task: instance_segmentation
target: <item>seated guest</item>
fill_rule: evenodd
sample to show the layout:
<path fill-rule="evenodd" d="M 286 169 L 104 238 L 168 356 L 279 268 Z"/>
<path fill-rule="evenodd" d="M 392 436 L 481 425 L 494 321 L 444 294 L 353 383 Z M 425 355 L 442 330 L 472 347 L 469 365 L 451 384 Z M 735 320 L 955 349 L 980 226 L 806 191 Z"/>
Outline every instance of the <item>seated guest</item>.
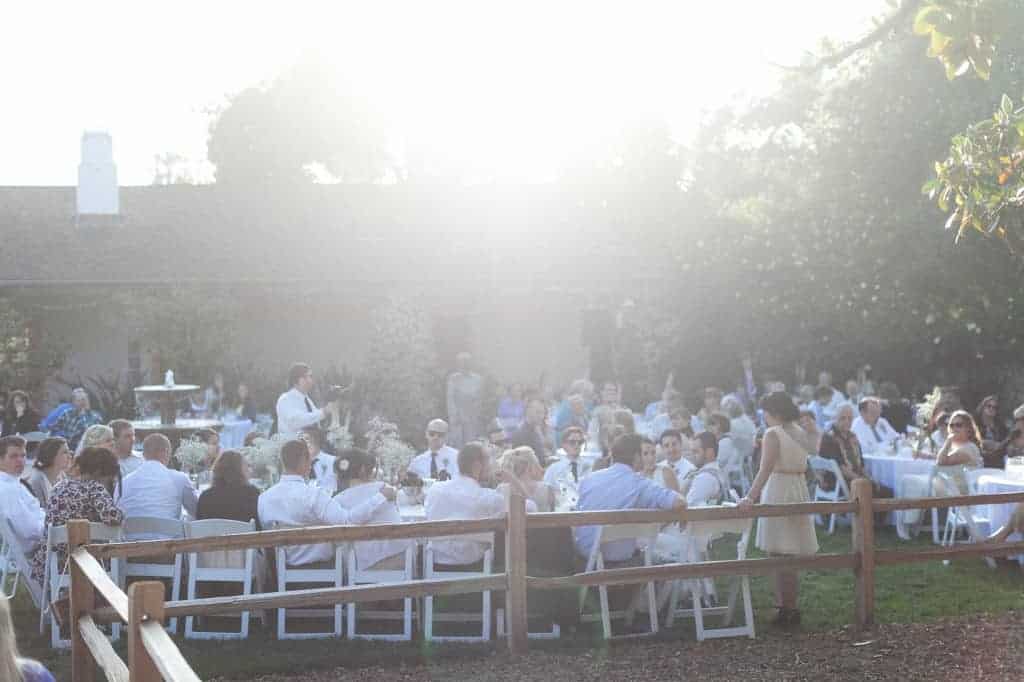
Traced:
<path fill-rule="evenodd" d="M 707 429 L 707 422 L 712 413 L 720 411 L 723 393 L 721 389 L 713 386 L 709 386 L 704 389 L 703 396 L 703 406 L 694 417 L 692 428 L 696 434 Z"/>
<path fill-rule="evenodd" d="M 349 448 L 339 452 L 333 463 L 335 478 L 338 482 L 338 492 L 334 499 L 342 508 L 353 512 L 380 492 L 385 483 L 375 479 L 378 462 L 377 457 L 359 448 Z M 363 541 L 354 544 L 358 566 L 363 570 L 372 568 L 383 569 L 400 568 L 404 566 L 404 553 L 413 541 L 401 539 L 397 540 L 385 540 Z M 363 524 L 389 524 L 403 522 L 397 504 L 385 504 L 379 506 Z"/>
<path fill-rule="evenodd" d="M 800 409 L 799 414 L 798 423 L 808 436 L 808 445 L 812 454 L 818 452 L 822 435 L 818 427 L 815 414 L 812 410 Z"/>
<path fill-rule="evenodd" d="M 89 447 L 76 458 L 77 478 L 68 478 L 58 484 L 51 493 L 46 512 L 46 523 L 48 527 L 64 525 L 71 520 L 80 519 L 112 525 L 120 525 L 124 517 L 123 511 L 115 505 L 111 492 L 120 472 L 117 460 L 112 451 L 102 448 Z M 44 542 L 36 550 L 32 557 L 32 577 L 42 583 L 45 573 L 46 547 Z M 59 566 L 64 566 L 67 558 L 67 545 L 57 545 L 57 561 Z"/>
<path fill-rule="evenodd" d="M 898 439 L 899 435 L 881 415 L 881 404 L 878 398 L 869 396 L 861 400 L 858 404 L 859 415 L 853 422 L 852 429 L 860 444 L 863 453 L 868 454 L 887 449 L 894 440 Z"/>
<path fill-rule="evenodd" d="M 845 393 L 848 401 L 854 404 L 858 403 L 860 399 L 866 395 L 863 393 L 861 385 L 857 380 L 851 378 L 846 381 L 844 385 Z"/>
<path fill-rule="evenodd" d="M 54 425 L 53 430 L 57 432 L 50 435 L 62 435 L 67 438 L 70 449 L 77 451 L 79 443 L 88 427 L 102 423 L 102 418 L 99 413 L 91 409 L 89 396 L 83 388 L 76 388 L 72 393 L 72 407 L 63 413 Z"/>
<path fill-rule="evenodd" d="M 197 520 L 210 519 L 225 519 L 246 522 L 256 520 L 258 530 L 260 529 L 257 504 L 260 492 L 257 488 L 249 483 L 250 474 L 248 462 L 235 450 L 226 450 L 220 454 L 213 466 L 212 486 L 200 495 L 197 503 L 196 514 Z"/>
<path fill-rule="evenodd" d="M 426 431 L 427 449 L 412 459 L 407 471 L 414 473 L 422 479 L 427 478 L 444 480 L 449 478 L 457 472 L 457 459 L 458 451 L 446 444 L 448 425 L 443 419 L 433 419 L 428 423 Z"/>
<path fill-rule="evenodd" d="M 679 481 L 672 466 L 665 461 L 657 462 L 657 449 L 653 441 L 645 436 L 642 436 L 642 453 L 643 467 L 640 473 L 646 478 L 658 485 L 675 491 L 679 491 Z"/>
<path fill-rule="evenodd" d="M 591 463 L 581 458 L 580 454 L 586 441 L 584 429 L 577 426 L 571 426 L 563 433 L 562 446 L 558 452 L 559 458 L 548 466 L 544 474 L 544 480 L 548 485 L 557 486 L 560 481 L 564 480 L 576 486 L 580 479 L 589 473 L 591 468 Z"/>
<path fill-rule="evenodd" d="M 695 465 L 683 456 L 684 452 L 683 444 L 684 434 L 677 430 L 670 429 L 662 432 L 659 442 L 667 464 L 672 467 L 676 475 L 677 479 L 683 479 L 691 471 L 696 468 Z"/>
<path fill-rule="evenodd" d="M 914 424 L 914 409 L 909 400 L 903 398 L 897 385 L 891 381 L 881 382 L 879 390 L 883 405 L 882 415 L 898 433 L 906 433 L 908 427 Z"/>
<path fill-rule="evenodd" d="M 970 414 L 964 410 L 957 410 L 949 417 L 949 436 L 934 458 L 940 471 L 944 470 L 950 474 L 958 488 L 957 491 L 947 490 L 942 481 L 936 481 L 936 493 L 940 495 L 945 494 L 951 495 L 968 494 L 968 487 L 966 477 L 966 470 L 984 467 L 981 452 L 981 438 L 979 430 Z M 917 453 L 919 457 L 931 459 L 926 453 Z"/>
<path fill-rule="evenodd" d="M 587 414 L 585 398 L 581 393 L 573 393 L 566 398 L 567 408 L 564 413 L 560 411 L 556 414 L 555 429 L 555 448 L 559 447 L 567 429 L 571 427 L 582 428 L 585 434 L 588 427 L 589 421 Z"/>
<path fill-rule="evenodd" d="M 719 505 L 727 498 L 730 485 L 727 477 L 717 463 L 719 442 L 713 433 L 706 431 L 695 436 L 698 443 L 696 467 L 680 483 L 679 493 L 685 497 L 687 507 Z"/>
<path fill-rule="evenodd" d="M 211 428 L 203 428 L 196 431 L 191 435 L 193 439 L 206 445 L 207 449 L 207 453 L 201 464 L 201 470 L 209 470 L 213 465 L 220 453 L 220 437 L 217 431 Z"/>
<path fill-rule="evenodd" d="M 814 390 L 814 401 L 810 404 L 810 409 L 814 414 L 817 427 L 821 431 L 827 429 L 831 424 L 835 417 L 835 412 L 839 405 L 832 406 L 837 392 L 830 386 L 817 386 Z"/>
<path fill-rule="evenodd" d="M 44 525 L 45 513 L 39 502 L 30 490 L 21 480 L 26 465 L 26 440 L 20 436 L 7 436 L 0 439 L 0 522 L 8 521 L 27 552 L 32 552 L 44 537 L 45 529 Z"/>
<path fill-rule="evenodd" d="M 84 451 L 85 448 L 96 447 L 106 449 L 113 453 L 115 449 L 115 441 L 113 430 L 108 426 L 101 424 L 94 424 L 86 429 L 75 450 L 76 455 Z"/>
<path fill-rule="evenodd" d="M 46 432 L 55 437 L 64 437 L 64 433 L 57 426 L 61 418 L 65 413 L 75 408 L 69 397 L 68 399 L 60 403 L 43 418 L 40 424 L 40 430 Z"/>
<path fill-rule="evenodd" d="M 191 394 L 189 405 L 187 412 L 192 418 L 205 418 L 212 413 L 207 398 L 207 394 L 201 390 L 197 390 Z"/>
<path fill-rule="evenodd" d="M 1024 429 L 1015 426 L 1011 431 L 1006 440 L 1006 445 L 1004 453 L 1007 458 L 1021 457 L 1024 456 Z"/>
<path fill-rule="evenodd" d="M 834 419 L 835 413 L 838 408 L 842 403 L 847 402 L 847 398 L 832 383 L 832 375 L 827 371 L 823 371 L 819 373 L 818 387 L 826 387 L 830 388 L 832 392 L 828 403 L 822 406 L 823 415 L 826 421 L 826 425 Z M 819 428 L 825 428 L 824 426 Z"/>
<path fill-rule="evenodd" d="M 496 412 L 498 420 L 502 423 L 506 431 L 510 433 L 518 429 L 522 422 L 525 412 L 525 404 L 523 400 L 524 392 L 522 385 L 518 383 L 514 383 L 507 386 L 504 395 L 500 398 Z"/>
<path fill-rule="evenodd" d="M 323 431 L 317 426 L 304 427 L 300 433 L 300 439 L 305 441 L 309 448 L 313 461 L 310 475 L 315 481 L 317 486 L 322 488 L 332 495 L 338 490 L 338 481 L 335 474 L 335 457 L 323 451 L 322 447 L 324 439 Z"/>
<path fill-rule="evenodd" d="M 253 430 L 246 434 L 243 440 L 243 447 L 253 447 L 256 440 L 267 437 L 264 433 L 258 430 Z"/>
<path fill-rule="evenodd" d="M 135 433 L 131 422 L 121 419 L 116 419 L 109 423 L 114 439 L 114 451 L 119 461 L 122 477 L 126 476 L 140 467 L 144 461 L 142 457 L 134 453 Z"/>
<path fill-rule="evenodd" d="M 636 433 L 635 419 L 632 413 L 628 408 L 621 407 L 613 410 L 613 419 L 615 423 L 621 425 L 626 433 Z"/>
<path fill-rule="evenodd" d="M 425 500 L 426 520 L 433 521 L 456 519 L 479 519 L 499 517 L 507 513 L 508 503 L 505 495 L 496 490 L 483 487 L 481 483 L 491 478 L 491 461 L 484 446 L 476 443 L 469 443 L 460 450 L 457 458 L 458 474 L 448 481 L 436 483 L 428 489 Z M 454 537 L 432 542 L 435 558 L 435 566 L 463 566 L 475 564 L 482 560 L 485 550 L 479 542 Z M 536 512 L 536 506 L 529 497 L 521 482 L 511 472 L 499 470 L 496 474 L 498 480 L 509 484 L 509 490 L 525 497 L 527 512 Z"/>
<path fill-rule="evenodd" d="M 38 431 L 41 418 L 39 414 L 31 407 L 28 393 L 21 390 L 13 390 L 10 395 L 2 428 L 0 432 L 0 437 L 9 435 L 24 434 Z"/>
<path fill-rule="evenodd" d="M 247 419 L 254 422 L 258 418 L 258 413 L 255 402 L 249 394 L 249 389 L 246 383 L 240 382 L 236 390 L 236 396 L 231 411 L 236 416 L 240 419 Z"/>
<path fill-rule="evenodd" d="M 12 682 L 54 682 L 54 678 L 47 668 L 37 661 L 20 657 L 18 651 L 15 635 L 15 630 L 10 614 L 9 599 L 0 599 L 0 679 Z"/>
<path fill-rule="evenodd" d="M 64 438 L 46 438 L 37 449 L 36 457 L 29 475 L 25 477 L 25 482 L 39 502 L 40 506 L 45 509 L 54 486 L 65 477 L 71 463 L 71 453 Z"/>
<path fill-rule="evenodd" d="M 717 454 L 716 458 L 717 464 L 725 474 L 726 480 L 734 475 L 739 479 L 749 461 L 741 456 L 731 432 L 732 420 L 723 413 L 714 413 L 711 417 L 709 431 L 717 437 Z"/>
<path fill-rule="evenodd" d="M 859 439 L 852 431 L 852 425 L 854 421 L 854 409 L 852 404 L 847 403 L 839 407 L 832 427 L 821 436 L 819 452 L 820 456 L 837 462 L 846 482 L 848 490 L 852 490 L 852 481 L 857 478 L 870 479 L 864 468 Z M 892 490 L 872 480 L 875 497 L 892 497 Z M 832 490 L 836 484 L 831 475 L 826 475 L 818 482 L 826 490 Z"/>
<path fill-rule="evenodd" d="M 307 444 L 299 440 L 289 440 L 282 445 L 281 459 L 284 472 L 277 484 L 260 494 L 258 502 L 258 518 L 263 528 L 271 528 L 275 522 L 291 526 L 361 524 L 368 522 L 380 507 L 395 499 L 395 489 L 385 485 L 363 502 L 349 509 L 345 508 L 323 488 L 308 485 L 307 481 L 312 465 L 312 458 Z M 291 546 L 285 550 L 288 565 L 297 566 L 326 561 L 333 561 L 334 545 L 330 543 L 313 545 Z"/>
<path fill-rule="evenodd" d="M 197 495 L 187 474 L 167 468 L 171 457 L 171 445 L 167 437 L 162 434 L 150 434 L 143 440 L 143 464 L 123 479 L 118 504 L 127 517 L 154 517 L 175 520 L 182 518 L 182 507 L 195 519 L 197 511 Z"/>
<path fill-rule="evenodd" d="M 551 449 L 549 445 L 546 429 L 547 408 L 544 402 L 537 398 L 531 398 L 526 405 L 525 420 L 519 429 L 510 435 L 510 445 L 514 447 L 523 446 L 531 447 L 543 466 L 546 466 L 550 458 Z"/>
<path fill-rule="evenodd" d="M 526 499 L 531 500 L 535 503 L 538 512 L 553 512 L 557 504 L 558 489 L 542 480 L 544 473 L 532 449 L 522 446 L 504 452 L 499 461 L 500 470 L 511 473 L 521 483 L 526 495 Z M 512 487 L 507 483 L 500 483 L 496 489 L 504 494 L 508 494 Z"/>
<path fill-rule="evenodd" d="M 680 397 L 678 391 L 668 385 L 663 391 L 661 396 L 661 400 L 653 402 L 647 405 L 644 412 L 644 420 L 649 421 L 654 419 L 660 414 L 668 414 L 672 406 Z"/>
<path fill-rule="evenodd" d="M 686 505 L 685 499 L 676 492 L 657 485 L 639 474 L 643 466 L 642 451 L 642 438 L 635 434 L 623 434 L 615 440 L 611 452 L 612 464 L 606 469 L 594 472 L 581 481 L 577 509 L 583 511 L 638 509 L 683 509 Z M 606 561 L 619 562 L 631 559 L 636 551 L 635 540 L 627 540 L 605 544 L 604 555 Z M 598 529 L 594 526 L 578 527 L 574 534 L 577 553 L 582 557 L 589 557 Z"/>
<path fill-rule="evenodd" d="M 488 443 L 495 448 L 498 452 L 502 452 L 507 446 L 508 442 L 508 438 L 502 425 L 496 418 L 490 422 L 487 432 Z"/>
<path fill-rule="evenodd" d="M 977 407 L 974 416 L 975 421 L 981 434 L 982 452 L 988 466 L 999 468 L 1003 467 L 1003 454 L 998 451 L 1002 442 L 1006 439 L 1008 432 L 1007 424 L 1004 419 L 999 413 L 999 401 L 997 396 L 992 395 L 984 398 Z"/>

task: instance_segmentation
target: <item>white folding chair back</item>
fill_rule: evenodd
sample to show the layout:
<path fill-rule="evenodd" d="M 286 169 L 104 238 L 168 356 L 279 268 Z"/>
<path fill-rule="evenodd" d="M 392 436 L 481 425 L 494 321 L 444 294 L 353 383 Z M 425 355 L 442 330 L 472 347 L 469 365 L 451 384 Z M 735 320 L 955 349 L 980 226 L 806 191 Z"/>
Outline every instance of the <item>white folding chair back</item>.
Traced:
<path fill-rule="evenodd" d="M 410 582 L 414 580 L 417 548 L 415 542 L 410 542 L 401 556 L 405 562 L 402 568 L 363 568 L 358 565 L 357 550 L 359 543 L 355 543 L 348 549 L 348 558 L 347 585 L 352 586 L 363 584 L 393 583 Z M 357 633 L 357 604 L 351 602 L 347 606 L 347 635 L 349 639 L 358 639 L 396 641 L 409 641 L 412 637 L 412 598 L 408 597 L 403 600 L 402 622 L 403 628 L 401 633 L 373 634 Z M 368 611 L 363 614 L 369 618 L 385 617 L 390 614 Z"/>
<path fill-rule="evenodd" d="M 754 621 L 749 581 L 749 575 L 735 577 L 730 590 L 727 606 L 708 609 L 703 606 L 702 599 L 704 591 L 701 579 L 688 581 L 692 597 L 697 640 L 702 641 L 708 638 L 739 636 L 755 637 Z M 698 546 L 705 549 L 696 560 L 702 560 L 706 555 L 706 550 L 716 538 L 726 534 L 740 535 L 737 545 L 737 560 L 745 560 L 753 523 L 753 518 L 692 522 L 687 523 L 687 532 L 691 539 L 691 546 Z M 743 595 L 744 624 L 736 627 L 730 627 L 735 609 L 737 597 Z M 706 628 L 704 624 L 704 616 L 708 614 L 724 614 L 723 628 Z M 669 613 L 670 618 L 675 614 L 675 594 Z"/>
<path fill-rule="evenodd" d="M 40 611 L 40 634 L 43 630 L 43 616 L 46 612 L 46 603 L 44 597 L 43 587 L 33 577 L 26 550 L 7 518 L 2 518 L 0 528 L 8 552 L 7 556 L 16 570 L 15 579 L 24 583 L 34 604 Z"/>
<path fill-rule="evenodd" d="M 222 550 L 188 553 L 188 568 L 187 599 L 196 599 L 197 582 L 237 583 L 241 585 L 243 595 L 252 594 L 256 548 L 241 550 Z M 208 519 L 184 523 L 184 535 L 188 538 L 214 537 L 255 531 L 255 523 L 221 519 Z M 240 629 L 236 631 L 215 631 L 194 629 L 194 616 L 186 616 L 185 635 L 186 639 L 244 639 L 248 637 L 250 611 L 243 611 L 240 615 Z"/>
<path fill-rule="evenodd" d="M 844 477 L 836 461 L 819 456 L 812 456 L 807 459 L 809 465 L 817 475 L 831 474 L 834 478 L 835 484 L 832 490 L 824 490 L 819 484 L 815 483 L 813 501 L 844 501 L 850 499 L 850 494 Z M 832 513 L 829 518 L 828 533 L 833 534 L 835 530 L 836 521 L 838 514 Z"/>
<path fill-rule="evenodd" d="M 345 559 L 346 544 L 336 544 L 334 548 L 334 559 L 330 567 L 299 566 L 289 566 L 287 560 L 286 547 L 275 547 L 275 553 L 278 591 L 285 592 L 289 584 L 313 584 L 342 588 Z M 339 603 L 333 606 L 333 629 L 329 631 L 294 633 L 289 633 L 286 624 L 287 615 L 290 610 L 293 617 L 322 617 L 331 613 L 322 609 L 278 609 L 277 626 L 277 639 L 313 639 L 343 636 L 342 621 L 343 605 Z M 271 529 L 278 530 L 302 527 L 280 523 L 273 523 Z"/>
<path fill-rule="evenodd" d="M 424 579 L 481 577 L 492 574 L 494 546 L 494 533 L 483 533 L 433 538 L 428 541 L 424 551 Z M 466 622 L 475 621 L 478 616 L 474 613 L 459 612 L 455 613 L 435 614 L 433 596 L 424 596 L 423 621 L 424 640 L 429 641 L 450 641 L 473 642 L 489 641 L 491 637 L 491 591 L 482 591 L 482 607 L 479 617 L 481 624 L 481 636 L 436 636 L 432 633 L 435 619 L 439 622 Z M 433 543 L 445 540 L 454 540 L 479 543 L 484 550 L 481 570 L 477 571 L 468 570 L 464 571 L 451 570 L 439 571 L 435 570 L 434 550 Z"/>
<path fill-rule="evenodd" d="M 946 547 L 955 544 L 958 531 L 963 528 L 966 532 L 968 542 L 983 542 L 987 537 L 981 527 L 990 525 L 989 518 L 979 512 L 977 507 L 969 506 L 948 507 L 945 526 L 943 530 L 941 544 Z M 942 488 L 947 496 L 977 494 L 977 476 L 971 471 L 964 471 L 963 474 L 968 490 L 961 490 L 961 483 L 953 473 L 946 468 L 937 467 L 932 479 L 932 490 L 935 491 L 934 483 L 939 480 L 943 483 Z M 985 557 L 986 563 L 992 568 L 996 568 L 996 562 L 990 557 Z M 944 565 L 949 565 L 949 560 L 943 560 Z"/>
<path fill-rule="evenodd" d="M 18 586 L 19 570 L 11 554 L 12 549 L 6 540 L 6 535 L 0 535 L 0 593 L 5 598 L 14 598 Z M 8 591 L 8 579 L 11 578 L 11 585 Z"/>
<path fill-rule="evenodd" d="M 47 527 L 47 531 L 43 597 L 45 606 L 44 613 L 48 612 L 49 605 L 58 599 L 61 589 L 70 589 L 70 573 L 65 571 L 65 566 L 58 565 L 58 557 L 57 546 L 68 542 L 68 531 L 65 525 Z M 122 538 L 122 528 L 95 522 L 90 522 L 90 542 L 120 542 Z M 50 614 L 51 634 L 51 647 L 56 648 L 66 648 L 70 646 L 70 640 L 62 639 L 58 622 Z M 113 583 L 120 585 L 120 561 L 113 559 L 107 572 Z M 121 626 L 118 622 L 111 625 L 111 639 L 115 641 L 119 639 Z"/>
<path fill-rule="evenodd" d="M 182 576 L 182 554 L 175 554 L 162 563 L 149 558 L 135 559 L 127 558 L 122 561 L 121 568 L 122 588 L 128 579 L 133 577 L 167 579 L 171 581 L 171 600 L 179 601 Z M 175 539 L 185 537 L 184 525 L 181 521 L 155 517 L 127 517 L 123 523 L 122 532 L 125 541 L 156 539 Z M 177 617 L 169 619 L 166 629 L 171 633 L 177 632 Z"/>
<path fill-rule="evenodd" d="M 643 566 L 653 565 L 653 552 L 661 524 L 619 524 L 599 526 L 587 563 L 585 572 L 602 571 L 605 566 L 603 546 L 610 543 L 628 540 L 635 540 L 643 554 Z M 612 639 L 611 618 L 627 616 L 633 605 L 624 612 L 610 612 L 607 585 L 599 585 L 598 589 L 600 602 L 602 628 L 605 639 Z M 657 613 L 657 602 L 654 581 L 649 581 L 646 586 L 650 628 L 650 634 L 657 634 L 659 627 Z M 586 587 L 581 592 L 581 607 L 585 605 Z"/>

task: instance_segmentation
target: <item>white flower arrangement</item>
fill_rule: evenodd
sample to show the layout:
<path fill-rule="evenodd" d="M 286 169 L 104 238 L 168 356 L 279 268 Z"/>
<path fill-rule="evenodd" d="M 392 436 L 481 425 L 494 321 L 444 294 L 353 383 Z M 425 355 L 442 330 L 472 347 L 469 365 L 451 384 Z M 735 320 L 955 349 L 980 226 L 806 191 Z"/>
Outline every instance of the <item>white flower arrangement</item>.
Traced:
<path fill-rule="evenodd" d="M 354 439 L 348 428 L 347 420 L 345 424 L 331 427 L 325 433 L 325 440 L 332 446 L 336 452 L 353 447 L 354 443 Z"/>
<path fill-rule="evenodd" d="M 180 464 L 183 471 L 188 472 L 196 471 L 202 468 L 209 453 L 208 445 L 196 439 L 188 439 L 181 442 L 178 448 L 175 452 L 175 456 Z"/>
<path fill-rule="evenodd" d="M 388 478 L 392 478 L 407 467 L 415 454 L 414 449 L 400 439 L 397 425 L 385 421 L 377 415 L 369 421 L 366 437 L 369 451 L 378 457 L 381 472 Z"/>
<path fill-rule="evenodd" d="M 276 434 L 269 438 L 256 438 L 251 446 L 240 448 L 239 452 L 246 458 L 254 472 L 263 475 L 280 469 L 280 451 L 287 439 L 280 434 Z"/>

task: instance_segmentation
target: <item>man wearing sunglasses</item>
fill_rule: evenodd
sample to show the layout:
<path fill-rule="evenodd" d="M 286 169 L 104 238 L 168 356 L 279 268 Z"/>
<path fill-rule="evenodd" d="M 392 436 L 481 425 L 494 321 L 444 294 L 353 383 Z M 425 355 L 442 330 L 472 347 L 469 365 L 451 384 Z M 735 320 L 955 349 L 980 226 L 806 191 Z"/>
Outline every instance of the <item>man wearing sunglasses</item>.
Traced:
<path fill-rule="evenodd" d="M 585 436 L 583 430 L 577 426 L 571 426 L 563 431 L 561 440 L 562 446 L 558 451 L 559 459 L 553 462 L 546 470 L 544 476 L 544 482 L 557 487 L 561 481 L 576 484 L 591 471 L 592 463 L 582 459 L 580 455 L 585 443 Z"/>
<path fill-rule="evenodd" d="M 457 461 L 458 451 L 446 444 L 448 429 L 448 423 L 441 419 L 433 419 L 428 423 L 426 431 L 427 449 L 413 459 L 409 466 L 408 471 L 415 474 L 421 478 L 429 478 L 437 480 L 446 480 L 458 472 Z"/>

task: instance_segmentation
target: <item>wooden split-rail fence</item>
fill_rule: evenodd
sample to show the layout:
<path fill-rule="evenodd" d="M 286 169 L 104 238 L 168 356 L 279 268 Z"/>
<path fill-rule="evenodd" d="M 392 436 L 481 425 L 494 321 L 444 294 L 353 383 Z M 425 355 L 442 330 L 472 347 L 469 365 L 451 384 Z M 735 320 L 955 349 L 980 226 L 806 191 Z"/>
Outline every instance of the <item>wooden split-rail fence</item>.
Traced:
<path fill-rule="evenodd" d="M 165 618 L 232 614 L 252 610 L 318 606 L 494 591 L 505 591 L 509 626 L 507 639 L 510 652 L 520 655 L 528 650 L 527 615 L 527 590 L 626 584 L 704 577 L 772 574 L 781 570 L 853 570 L 855 587 L 853 623 L 860 629 L 874 624 L 875 566 L 989 555 L 1024 554 L 1024 542 L 961 545 L 909 550 L 877 550 L 874 541 L 874 514 L 896 511 L 1024 502 L 1024 492 L 933 498 L 873 499 L 871 482 L 859 479 L 853 484 L 851 501 L 729 507 L 694 508 L 681 511 L 605 511 L 526 514 L 524 498 L 513 495 L 506 518 L 439 521 L 362 526 L 324 526 L 254 532 L 212 537 L 96 544 L 90 544 L 88 521 L 68 522 L 71 579 L 70 604 L 73 682 L 93 682 L 97 667 L 110 681 L 152 682 L 193 682 L 199 679 L 164 628 Z M 126 594 L 105 573 L 102 560 L 162 556 L 179 553 L 389 539 L 417 539 L 504 531 L 506 546 L 504 572 L 478 577 L 419 580 L 402 583 L 325 588 L 173 601 L 164 601 L 164 584 L 155 580 L 133 583 Z M 645 523 L 672 523 L 807 515 L 852 514 L 852 546 L 850 552 L 606 569 L 563 577 L 544 578 L 527 575 L 527 533 L 529 529 Z M 127 624 L 127 664 L 119 657 L 99 625 L 116 622 Z M 97 607 L 99 596 L 108 606 Z"/>

